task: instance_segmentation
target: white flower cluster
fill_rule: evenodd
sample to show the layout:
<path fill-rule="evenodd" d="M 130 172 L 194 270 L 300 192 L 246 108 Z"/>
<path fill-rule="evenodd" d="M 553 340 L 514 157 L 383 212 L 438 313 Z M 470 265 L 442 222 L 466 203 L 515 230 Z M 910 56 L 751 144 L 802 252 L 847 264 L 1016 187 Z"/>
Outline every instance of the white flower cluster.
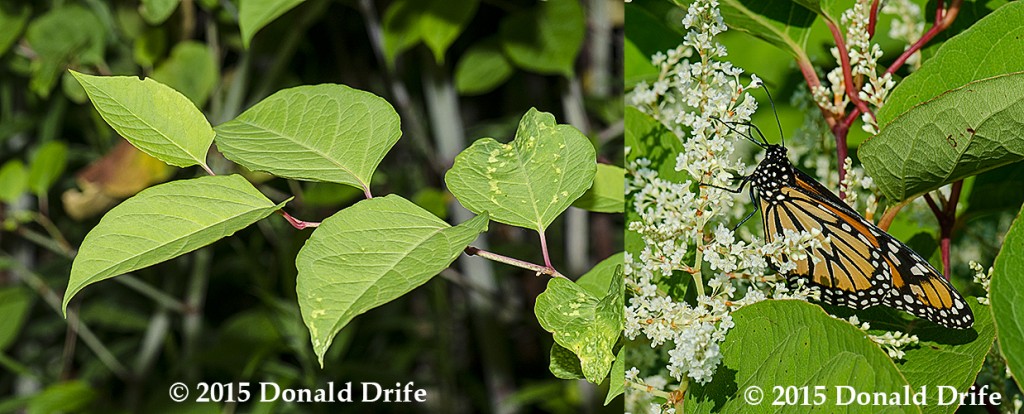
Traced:
<path fill-rule="evenodd" d="M 853 7 L 842 14 L 841 21 L 847 29 L 845 35 L 847 53 L 850 63 L 852 76 L 855 83 L 862 85 L 857 92 L 858 98 L 875 109 L 880 108 L 895 85 L 894 81 L 889 73 L 878 74 L 878 60 L 884 54 L 878 43 L 872 43 L 869 30 L 872 0 L 857 0 Z M 849 102 L 846 89 L 857 85 L 846 85 L 841 64 L 826 74 L 829 86 L 819 85 L 812 92 L 815 102 L 827 111 L 837 116 L 843 115 Z M 873 115 L 869 113 L 862 113 L 863 129 L 872 134 L 878 134 L 877 126 Z M 836 47 L 831 49 L 835 61 L 840 62 L 840 50 Z"/>
<path fill-rule="evenodd" d="M 970 268 L 975 274 L 972 281 L 982 286 L 986 294 L 983 296 L 978 297 L 979 303 L 988 305 L 990 302 L 989 296 L 991 279 L 994 268 L 991 267 L 986 271 L 982 265 L 972 260 L 968 263 Z"/>
<path fill-rule="evenodd" d="M 721 361 L 725 335 L 734 326 L 730 312 L 771 297 L 805 299 L 817 292 L 800 284 L 791 289 L 780 277 L 764 276 L 769 267 L 794 269 L 793 260 L 806 259 L 806 250 L 821 245 L 816 233 L 788 232 L 768 245 L 756 240 L 739 240 L 729 226 L 737 223 L 744 209 L 735 209 L 734 195 L 715 187 L 733 187 L 733 171 L 743 171 L 747 165 L 732 157 L 735 142 L 743 140 L 736 131 L 746 129 L 733 123 L 748 123 L 757 103 L 745 90 L 762 85 L 756 75 L 745 85 L 741 80 L 742 70 L 718 59 L 726 57 L 726 49 L 713 38 L 726 29 L 715 0 L 697 0 L 691 3 L 682 23 L 690 30 L 679 47 L 651 58 L 661 72 L 654 84 L 639 84 L 631 94 L 632 104 L 672 130 L 682 141 L 683 151 L 676 157 L 675 170 L 686 172 L 692 179 L 679 183 L 660 178 L 647 159 L 639 159 L 628 164 L 626 190 L 638 219 L 627 224 L 628 229 L 639 234 L 645 246 L 638 252 L 626 253 L 625 268 L 629 298 L 626 309 L 625 335 L 630 339 L 649 341 L 653 353 L 668 348 L 665 367 L 652 367 L 681 383 L 673 387 L 659 375 L 641 377 L 639 368 L 631 369 L 626 379 L 634 385 L 630 390 L 645 390 L 665 394 L 664 389 L 684 389 L 689 380 L 704 384 L 711 380 Z M 680 275 L 693 279 L 698 298 L 692 304 L 670 294 Z M 649 409 L 649 398 L 627 396 L 627 411 Z M 654 406 L 654 411 L 671 408 Z"/>
<path fill-rule="evenodd" d="M 894 15 L 895 17 L 892 22 L 888 36 L 896 40 L 900 40 L 906 43 L 905 50 L 919 40 L 924 32 L 924 25 L 923 16 L 920 6 L 910 0 L 890 0 L 884 3 L 881 10 L 884 14 Z M 906 60 L 906 64 L 910 65 L 916 69 L 920 64 L 921 51 L 917 51 Z"/>
<path fill-rule="evenodd" d="M 888 331 L 880 335 L 876 335 L 868 334 L 867 337 L 879 345 L 888 353 L 889 357 L 895 360 L 902 360 L 905 356 L 904 348 L 919 344 L 919 338 L 915 335 L 908 335 L 907 333 L 898 331 Z M 866 322 L 861 323 L 856 316 L 851 316 L 848 320 L 851 324 L 857 327 L 866 333 L 870 328 L 870 324 Z"/>
<path fill-rule="evenodd" d="M 873 179 L 867 175 L 862 166 L 853 167 L 851 158 L 847 157 L 844 161 L 844 167 L 847 174 L 840 183 L 840 191 L 844 196 L 843 201 L 855 209 L 857 209 L 856 203 L 859 197 L 859 192 L 864 191 L 868 193 L 865 205 L 866 210 L 865 215 L 870 221 L 878 206 L 877 197 L 873 190 L 875 189 Z"/>

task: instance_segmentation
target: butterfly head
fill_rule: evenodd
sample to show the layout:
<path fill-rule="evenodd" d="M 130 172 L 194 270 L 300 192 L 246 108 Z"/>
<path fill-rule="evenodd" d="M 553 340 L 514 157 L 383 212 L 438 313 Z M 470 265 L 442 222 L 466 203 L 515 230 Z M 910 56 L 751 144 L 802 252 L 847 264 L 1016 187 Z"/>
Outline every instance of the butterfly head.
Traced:
<path fill-rule="evenodd" d="M 753 174 L 753 180 L 752 184 L 762 193 L 771 194 L 780 187 L 786 185 L 791 186 L 795 178 L 794 168 L 788 159 L 787 152 L 784 146 L 778 145 L 770 144 L 765 146 L 766 153 L 763 159 L 756 168 Z"/>

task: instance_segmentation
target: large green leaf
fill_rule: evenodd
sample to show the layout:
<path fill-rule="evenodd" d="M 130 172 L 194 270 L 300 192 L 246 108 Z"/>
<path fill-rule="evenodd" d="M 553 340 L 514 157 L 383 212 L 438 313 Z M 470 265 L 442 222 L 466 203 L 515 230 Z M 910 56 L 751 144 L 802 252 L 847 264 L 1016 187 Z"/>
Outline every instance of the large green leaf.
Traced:
<path fill-rule="evenodd" d="M 995 261 L 993 274 L 990 286 L 990 299 L 1000 348 L 1008 366 L 1019 386 L 1023 385 L 1021 379 L 1024 374 L 1024 210 L 1021 210 L 1004 239 L 1002 247 Z"/>
<path fill-rule="evenodd" d="M 1024 71 L 1024 26 L 1019 23 L 1024 20 L 1024 2 L 1011 2 L 982 19 L 968 29 L 944 42 L 932 58 L 924 62 L 921 67 L 898 84 L 877 114 L 878 124 L 884 128 L 902 114 L 925 102 L 930 101 L 947 91 L 962 87 L 972 82 L 1008 73 Z"/>
<path fill-rule="evenodd" d="M 592 212 L 610 213 L 623 213 L 625 204 L 624 191 L 625 170 L 617 166 L 598 163 L 596 172 L 592 186 L 578 199 L 572 205 Z"/>
<path fill-rule="evenodd" d="M 813 11 L 791 0 L 721 0 L 720 10 L 724 21 L 730 28 L 747 33 L 766 41 L 787 52 L 799 60 L 807 60 L 805 48 L 811 32 L 811 27 L 817 16 Z"/>
<path fill-rule="evenodd" d="M 858 155 L 882 192 L 892 200 L 904 200 L 947 184 L 1024 158 L 1024 140 L 1020 139 L 1019 132 L 1024 126 L 1024 72 L 977 81 L 939 96 L 904 113 L 888 125 L 875 137 L 862 144 Z"/>
<path fill-rule="evenodd" d="M 489 92 L 504 82 L 513 74 L 514 70 L 511 63 L 503 53 L 499 39 L 495 37 L 490 37 L 475 43 L 464 52 L 457 63 L 455 71 L 455 81 L 457 90 L 464 95 L 475 95 Z"/>
<path fill-rule="evenodd" d="M 490 138 L 479 139 L 456 157 L 453 167 L 446 173 L 445 180 L 449 189 L 464 207 L 478 214 L 488 212 L 492 220 L 541 232 L 592 185 L 596 169 L 596 151 L 588 139 L 578 130 L 571 126 L 557 124 L 553 115 L 531 108 L 522 118 L 514 140 L 507 145 Z"/>
<path fill-rule="evenodd" d="M 29 168 L 28 177 L 28 185 L 30 190 L 37 195 L 42 195 L 46 193 L 53 184 L 61 175 L 65 169 L 67 158 L 67 146 L 59 141 L 51 141 L 42 145 L 36 150 Z"/>
<path fill-rule="evenodd" d="M 806 302 L 791 300 L 770 300 L 744 307 L 732 314 L 735 327 L 728 332 L 721 348 L 723 359 L 711 382 L 706 385 L 691 385 L 692 392 L 687 392 L 685 404 L 689 412 L 775 412 L 779 408 L 773 405 L 773 387 L 802 386 L 823 386 L 827 387 L 827 403 L 812 408 L 828 412 L 880 412 L 879 407 L 857 405 L 837 406 L 836 385 L 850 386 L 859 391 L 892 393 L 901 392 L 908 383 L 888 356 L 860 330 L 846 322 L 832 318 L 818 306 Z M 743 393 L 753 385 L 764 390 L 764 401 L 753 406 L 744 400 Z M 890 408 L 884 412 L 921 412 L 916 406 Z"/>
<path fill-rule="evenodd" d="M 383 36 L 385 47 L 385 57 L 392 64 L 399 53 L 421 42 L 425 43 L 432 51 L 437 62 L 443 62 L 446 51 L 470 21 L 476 11 L 478 0 L 398 0 L 391 3 L 383 17 Z"/>
<path fill-rule="evenodd" d="M 550 0 L 538 3 L 535 7 L 518 11 L 505 18 L 501 25 L 502 44 L 507 55 L 516 65 L 524 69 L 544 74 L 559 74 L 569 77 L 573 77 L 576 58 L 582 46 L 585 33 L 585 24 L 583 11 L 578 0 Z"/>
<path fill-rule="evenodd" d="M 239 6 L 239 25 L 242 37 L 243 47 L 248 48 L 252 39 L 258 31 L 285 13 L 303 2 L 305 0 L 241 0 Z"/>
<path fill-rule="evenodd" d="M 582 372 L 589 382 L 599 384 L 607 377 L 615 357 L 613 350 L 623 328 L 623 284 L 622 273 L 618 272 L 611 282 L 606 295 L 599 297 L 573 282 L 562 278 L 553 278 L 548 283 L 547 289 L 536 298 L 535 311 L 540 325 L 546 330 L 552 333 L 557 344 L 573 352 L 579 359 Z"/>
<path fill-rule="evenodd" d="M 72 61 L 79 65 L 95 65 L 103 62 L 104 41 L 107 34 L 106 28 L 92 11 L 76 4 L 69 4 L 62 7 L 58 7 L 31 21 L 24 38 L 36 56 L 31 63 L 32 75 L 29 86 L 32 91 L 43 97 L 47 97 L 64 69 Z"/>
<path fill-rule="evenodd" d="M 253 171 L 264 171 L 280 177 L 304 180 L 332 182 L 354 186 L 368 192 L 371 177 L 377 166 L 401 135 L 398 115 L 387 101 L 371 93 L 350 88 L 344 85 L 325 84 L 295 87 L 279 91 L 249 109 L 235 119 L 217 127 L 217 145 L 227 158 Z"/>
<path fill-rule="evenodd" d="M 974 384 L 995 337 L 995 328 L 990 307 L 980 304 L 974 297 L 966 299 L 975 316 L 974 327 L 969 330 L 952 330 L 890 308 L 878 307 L 854 312 L 848 308 L 829 307 L 827 312 L 844 318 L 856 313 L 861 321 L 870 323 L 870 332 L 879 336 L 887 331 L 918 335 L 919 345 L 906 348 L 904 357 L 896 365 L 914 390 L 919 390 L 923 385 L 928 387 L 927 406 L 921 406 L 924 413 L 952 413 L 958 408 L 957 404 L 939 405 L 938 394 L 934 388 L 937 384 L 955 387 L 960 392 L 965 392 Z"/>
<path fill-rule="evenodd" d="M 192 41 L 185 41 L 177 44 L 172 50 L 170 56 L 159 65 L 152 74 L 152 78 L 178 91 L 189 99 L 198 107 L 203 107 L 215 87 L 216 87 L 219 73 L 211 51 L 204 43 Z"/>
<path fill-rule="evenodd" d="M 63 305 L 65 309 L 69 301 L 87 285 L 165 261 L 195 250 L 228 236 L 271 214 L 283 205 L 275 205 L 240 175 L 199 177 L 195 179 L 175 181 L 146 189 L 109 211 L 86 236 L 74 261 Z"/>
<path fill-rule="evenodd" d="M 322 366 L 324 356 L 338 332 L 356 316 L 399 297 L 428 281 L 455 260 L 468 244 L 487 228 L 487 214 L 478 216 L 460 225 L 453 227 L 402 197 L 390 195 L 360 201 L 323 221 L 299 252 L 296 261 L 297 270 L 296 289 L 302 316 L 309 330 L 314 350 Z"/>
<path fill-rule="evenodd" d="M 0 354 L 15 341 L 25 321 L 32 304 L 33 295 L 30 291 L 17 286 L 13 286 L 0 289 L 0 315 L 4 315 L 0 320 Z"/>
<path fill-rule="evenodd" d="M 22 161 L 15 159 L 7 162 L 0 166 L 0 202 L 12 203 L 27 190 L 28 180 L 28 173 Z"/>
<path fill-rule="evenodd" d="M 86 91 L 98 112 L 111 127 L 140 150 L 168 164 L 180 167 L 199 165 L 206 168 L 206 155 L 214 138 L 215 133 L 205 117 L 191 101 L 180 93 L 150 78 L 140 80 L 136 77 L 124 76 L 93 76 L 71 71 Z"/>

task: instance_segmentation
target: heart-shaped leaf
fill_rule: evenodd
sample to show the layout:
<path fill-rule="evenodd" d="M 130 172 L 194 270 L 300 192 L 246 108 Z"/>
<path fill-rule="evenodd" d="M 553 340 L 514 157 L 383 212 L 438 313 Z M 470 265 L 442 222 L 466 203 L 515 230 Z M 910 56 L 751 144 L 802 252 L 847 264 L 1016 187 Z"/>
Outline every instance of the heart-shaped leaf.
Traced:
<path fill-rule="evenodd" d="M 478 214 L 488 212 L 492 220 L 541 232 L 592 185 L 596 169 L 596 151 L 588 139 L 578 130 L 568 125 L 558 125 L 553 115 L 531 108 L 521 120 L 514 140 L 507 145 L 490 138 L 479 139 L 456 157 L 454 164 L 445 177 L 448 188 L 464 207 Z"/>
<path fill-rule="evenodd" d="M 356 316 L 399 297 L 426 282 L 451 264 L 468 245 L 487 228 L 487 215 L 480 215 L 454 228 L 427 211 L 402 197 L 390 195 L 360 201 L 328 218 L 317 228 L 300 251 L 296 260 L 297 270 L 296 289 L 302 316 L 309 330 L 314 350 L 322 365 L 324 356 L 338 332 Z"/>
<path fill-rule="evenodd" d="M 905 200 L 955 181 L 1007 164 L 1024 159 L 1024 140 L 1020 139 L 1021 121 L 1024 117 L 1024 72 L 977 81 L 941 95 L 904 113 L 883 128 L 877 136 L 863 143 L 858 153 L 866 168 L 884 194 L 892 200 Z"/>
<path fill-rule="evenodd" d="M 271 214 L 283 205 L 275 205 L 240 175 L 199 177 L 195 179 L 175 181 L 146 189 L 109 211 L 86 236 L 74 261 L 63 304 L 65 310 L 69 301 L 87 285 L 165 261 L 195 250 L 228 236 Z"/>
<path fill-rule="evenodd" d="M 200 165 L 207 169 L 205 159 L 215 134 L 205 117 L 190 100 L 178 92 L 150 78 L 143 80 L 128 76 L 93 76 L 72 71 L 72 75 L 76 78 L 86 91 L 98 112 L 111 127 L 140 150 L 171 165 L 182 167 Z"/>
<path fill-rule="evenodd" d="M 301 86 L 279 91 L 255 105 L 233 120 L 216 127 L 217 145 L 227 158 L 253 171 L 264 171 L 280 177 L 313 181 L 334 182 L 353 186 L 369 192 L 369 183 L 374 170 L 401 135 L 399 116 L 387 101 L 371 93 L 350 88 L 344 85 L 324 84 L 312 86 Z"/>
<path fill-rule="evenodd" d="M 549 281 L 546 291 L 538 296 L 535 307 L 535 312 L 542 327 L 553 334 L 553 338 L 557 344 L 573 352 L 579 359 L 582 372 L 589 382 L 599 384 L 607 377 L 615 356 L 613 349 L 621 333 L 623 326 L 623 277 L 620 271 L 612 280 L 606 296 L 599 298 L 578 285 L 566 279 L 554 278 Z"/>

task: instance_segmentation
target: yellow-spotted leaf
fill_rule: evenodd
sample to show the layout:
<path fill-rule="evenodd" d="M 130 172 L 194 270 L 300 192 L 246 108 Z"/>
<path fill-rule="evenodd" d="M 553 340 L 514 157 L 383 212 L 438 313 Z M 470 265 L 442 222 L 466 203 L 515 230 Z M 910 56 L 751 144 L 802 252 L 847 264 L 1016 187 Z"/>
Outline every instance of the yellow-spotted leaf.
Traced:
<path fill-rule="evenodd" d="M 199 165 L 206 168 L 206 155 L 212 143 L 215 134 L 207 119 L 191 101 L 180 93 L 152 79 L 141 80 L 130 76 L 93 76 L 71 71 L 86 91 L 94 106 L 106 122 L 116 131 L 140 150 L 168 164 L 180 167 Z"/>
<path fill-rule="evenodd" d="M 481 215 L 454 227 L 401 196 L 390 195 L 364 200 L 324 220 L 307 241 L 297 256 L 296 292 L 303 319 L 309 331 L 313 347 L 321 363 L 335 336 L 356 316 L 399 297 L 423 284 L 451 264 L 468 245 L 487 228 L 487 215 Z"/>
<path fill-rule="evenodd" d="M 187 180 L 175 181 L 146 189 L 109 211 L 86 236 L 73 263 L 67 290 L 64 297 L 64 308 L 77 293 L 90 284 L 156 264 L 198 249 L 230 235 L 269 215 L 283 205 L 275 205 L 240 175 L 210 176 Z"/>
<path fill-rule="evenodd" d="M 600 384 L 608 375 L 615 358 L 613 350 L 623 328 L 623 273 L 617 272 L 610 282 L 607 295 L 599 297 L 573 282 L 562 278 L 554 278 L 550 280 L 544 293 L 538 296 L 535 306 L 535 312 L 542 327 L 552 333 L 556 343 L 570 351 L 578 357 L 582 373 L 589 382 Z"/>
<path fill-rule="evenodd" d="M 552 114 L 530 109 L 521 120 L 514 140 L 506 145 L 488 137 L 478 140 L 456 157 L 454 164 L 445 177 L 448 188 L 464 207 L 478 214 L 488 212 L 492 220 L 511 225 L 542 231 L 559 215 L 592 186 L 596 169 L 596 152 L 589 140 L 578 130 L 568 125 L 559 125 Z"/>

